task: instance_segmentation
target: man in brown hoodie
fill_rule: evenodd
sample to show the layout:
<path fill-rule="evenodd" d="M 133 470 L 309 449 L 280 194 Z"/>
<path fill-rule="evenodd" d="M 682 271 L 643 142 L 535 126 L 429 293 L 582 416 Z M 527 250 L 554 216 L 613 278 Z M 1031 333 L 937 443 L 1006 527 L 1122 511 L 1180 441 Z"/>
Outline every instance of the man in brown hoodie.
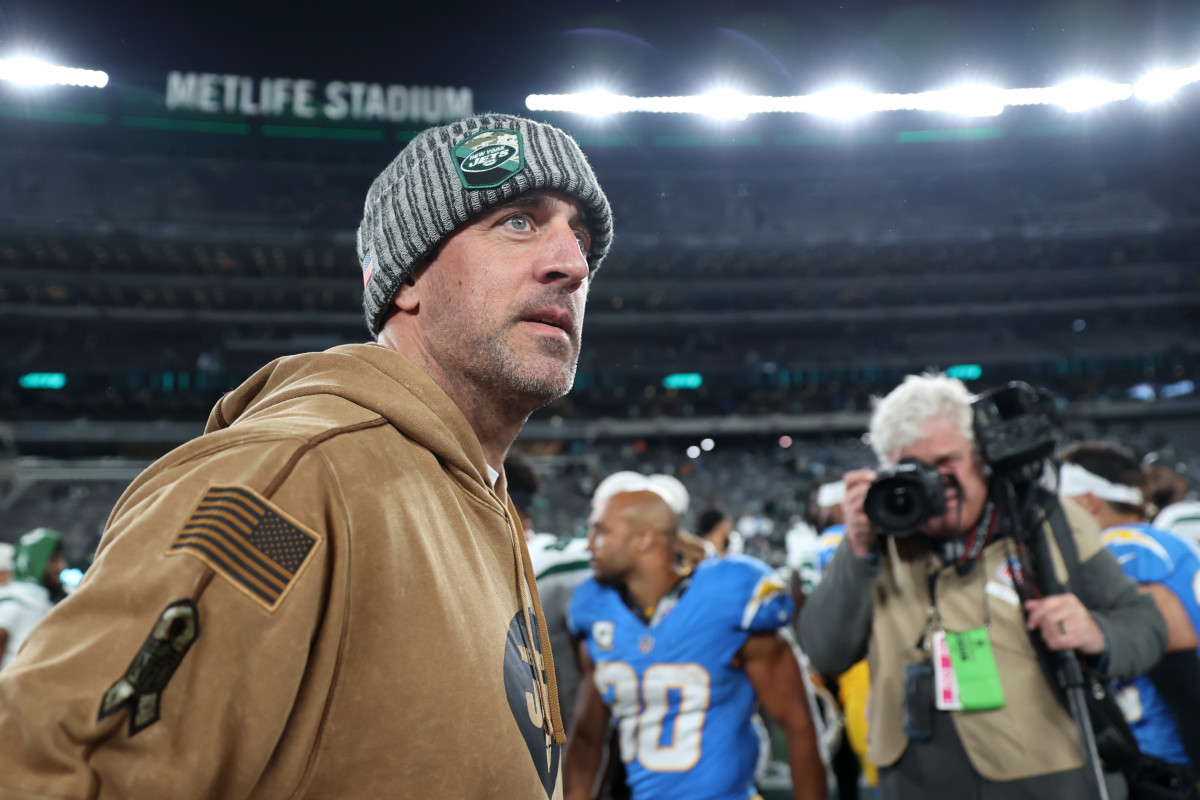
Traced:
<path fill-rule="evenodd" d="M 47 616 L 0 679 L 0 800 L 146 798 L 560 798 L 562 726 L 549 647 L 521 530 L 501 473 L 503 457 L 530 412 L 571 388 L 588 286 L 613 239 L 610 207 L 576 142 L 557 128 L 516 117 L 491 114 L 424 131 L 371 185 L 358 238 L 367 322 L 379 341 L 275 360 L 216 404 L 204 435 L 168 454 L 135 480 L 112 512 L 95 562 L 77 591 Z"/>

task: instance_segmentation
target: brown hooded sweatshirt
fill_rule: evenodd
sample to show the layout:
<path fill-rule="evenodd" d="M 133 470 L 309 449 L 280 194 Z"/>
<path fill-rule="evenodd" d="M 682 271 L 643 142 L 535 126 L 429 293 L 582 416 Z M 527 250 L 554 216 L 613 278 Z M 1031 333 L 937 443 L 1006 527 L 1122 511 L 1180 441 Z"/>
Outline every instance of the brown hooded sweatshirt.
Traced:
<path fill-rule="evenodd" d="M 462 413 L 438 386 L 403 356 L 366 343 L 276 360 L 217 403 L 204 435 L 165 456 L 136 479 L 114 508 L 95 561 L 81 585 L 36 628 L 9 669 L 0 674 L 0 800 L 371 798 L 559 798 L 562 731 L 550 655 L 523 538 L 501 476 L 493 489 L 481 445 Z"/>

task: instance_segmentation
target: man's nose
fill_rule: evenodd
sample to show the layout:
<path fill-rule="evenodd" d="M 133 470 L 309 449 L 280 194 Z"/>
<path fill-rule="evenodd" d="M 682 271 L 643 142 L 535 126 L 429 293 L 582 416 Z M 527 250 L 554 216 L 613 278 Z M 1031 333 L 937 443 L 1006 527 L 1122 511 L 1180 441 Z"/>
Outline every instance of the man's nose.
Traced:
<path fill-rule="evenodd" d="M 580 247 L 576 232 L 564 221 L 555 221 L 550 227 L 538 269 L 539 278 L 546 282 L 560 281 L 569 284 L 578 284 L 587 278 L 590 270 L 585 256 Z"/>

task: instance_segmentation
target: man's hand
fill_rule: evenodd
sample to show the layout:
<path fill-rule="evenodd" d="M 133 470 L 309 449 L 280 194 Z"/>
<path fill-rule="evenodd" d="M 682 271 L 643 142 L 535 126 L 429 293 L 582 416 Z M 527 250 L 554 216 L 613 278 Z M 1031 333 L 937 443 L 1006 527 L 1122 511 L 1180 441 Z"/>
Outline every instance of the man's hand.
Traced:
<path fill-rule="evenodd" d="M 845 537 L 852 552 L 859 558 L 864 558 L 875 551 L 877 534 L 872 524 L 865 513 L 864 506 L 865 495 L 876 478 L 876 473 L 872 470 L 854 470 L 846 473 L 843 477 L 845 485 L 845 493 L 842 503 L 845 528 Z"/>
<path fill-rule="evenodd" d="M 1053 651 L 1074 649 L 1086 655 L 1100 655 L 1105 649 L 1104 634 L 1089 611 L 1075 595 L 1067 593 L 1026 601 L 1025 608 L 1028 614 L 1027 625 L 1030 630 L 1038 629 L 1048 648 Z"/>

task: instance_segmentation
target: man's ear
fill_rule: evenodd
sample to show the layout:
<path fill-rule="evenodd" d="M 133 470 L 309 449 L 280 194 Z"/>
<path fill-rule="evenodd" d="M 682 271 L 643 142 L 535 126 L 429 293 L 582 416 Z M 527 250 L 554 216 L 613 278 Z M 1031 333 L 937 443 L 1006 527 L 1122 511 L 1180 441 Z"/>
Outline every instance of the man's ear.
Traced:
<path fill-rule="evenodd" d="M 653 530 L 648 526 L 642 526 L 632 533 L 631 549 L 637 554 L 640 555 L 648 551 L 651 547 L 653 535 Z"/>
<path fill-rule="evenodd" d="M 405 278 L 393 299 L 393 303 L 398 310 L 411 313 L 419 310 L 421 290 L 418 278 L 413 276 L 419 270 L 414 270 Z"/>

